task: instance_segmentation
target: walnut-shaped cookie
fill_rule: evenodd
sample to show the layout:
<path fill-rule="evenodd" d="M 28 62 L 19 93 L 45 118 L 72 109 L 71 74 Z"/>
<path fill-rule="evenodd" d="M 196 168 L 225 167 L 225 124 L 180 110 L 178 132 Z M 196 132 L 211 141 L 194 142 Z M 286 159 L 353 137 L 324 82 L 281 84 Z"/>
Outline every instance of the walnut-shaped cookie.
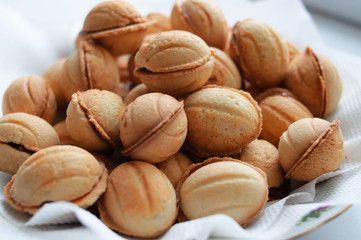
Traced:
<path fill-rule="evenodd" d="M 113 170 L 108 179 L 108 188 L 98 202 L 98 207 L 101 219 L 108 227 L 121 233 L 140 238 L 153 238 L 162 234 L 168 230 L 175 221 L 178 213 L 178 208 L 177 197 L 174 188 L 164 173 L 149 163 L 138 161 L 132 161 L 121 164 Z"/>
<path fill-rule="evenodd" d="M 214 65 L 213 69 L 212 74 L 206 84 L 207 85 L 216 85 L 234 88 L 239 90 L 242 86 L 242 81 L 240 73 L 236 65 L 230 57 L 226 53 L 221 50 L 216 48 L 210 47 L 211 52 L 214 59 Z"/>
<path fill-rule="evenodd" d="M 10 182 L 4 187 L 4 194 L 7 201 L 12 207 L 20 211 L 33 214 L 39 210 L 44 203 L 58 201 L 69 201 L 83 208 L 87 208 L 95 203 L 101 194 L 106 190 L 107 170 L 102 163 L 98 162 L 89 152 L 77 147 L 76 146 L 54 146 L 43 149 L 34 154 L 25 161 L 21 166 Z"/>
<path fill-rule="evenodd" d="M 46 121 L 36 116 L 25 113 L 12 113 L 2 116 L 0 119 L 0 170 L 11 174 L 15 174 L 22 163 L 35 152 L 48 147 L 61 144 L 57 134 L 53 127 Z"/>
<path fill-rule="evenodd" d="M 138 97 L 145 94 L 150 93 L 149 89 L 147 88 L 145 84 L 141 83 L 142 84 L 139 84 L 130 90 L 126 96 L 125 95 L 124 102 L 127 106 L 128 105 L 132 102 Z"/>
<path fill-rule="evenodd" d="M 135 76 L 139 78 L 147 87 L 150 91 L 165 93 L 174 96 L 178 96 L 193 92 L 202 87 L 208 80 L 211 75 L 213 69 L 214 61 L 211 56 L 211 52 L 205 42 L 197 36 L 191 33 L 183 31 L 166 31 L 158 34 L 143 44 L 135 56 Z"/>
<path fill-rule="evenodd" d="M 66 125 L 66 121 L 64 119 L 53 126 L 54 128 L 54 129 L 58 135 L 60 141 L 60 145 L 69 145 L 78 146 L 80 147 L 79 143 L 72 139 L 70 135 Z"/>
<path fill-rule="evenodd" d="M 312 118 L 313 116 L 306 106 L 305 106 L 299 101 L 294 98 L 294 95 L 285 89 L 279 88 L 271 88 L 260 94 L 256 99 L 261 109 L 262 109 L 263 121 L 262 131 L 259 137 L 268 141 L 277 147 L 280 138 L 284 131 L 286 131 L 291 124 L 296 121 L 303 118 Z"/>
<path fill-rule="evenodd" d="M 149 21 L 153 21 L 154 22 L 152 25 L 151 24 L 147 30 L 147 35 L 167 31 L 173 30 L 172 29 L 170 18 L 169 16 L 159 12 L 151 12 L 153 13 L 149 13 L 146 17 Z"/>
<path fill-rule="evenodd" d="M 82 40 L 78 49 L 74 50 L 67 58 L 63 66 L 62 72 L 63 84 L 61 85 L 64 96 L 68 103 L 71 99 L 72 94 L 78 91 L 85 91 L 91 89 L 98 89 L 111 91 L 115 90 L 119 82 L 119 74 L 117 64 L 115 59 L 105 48 Z"/>
<path fill-rule="evenodd" d="M 179 101 L 168 95 L 160 93 L 149 93 L 138 97 L 127 106 L 120 121 L 120 138 L 124 147 L 123 154 L 137 160 L 146 161 L 152 163 L 157 163 L 166 160 L 177 152 L 181 147 L 185 140 L 187 132 L 187 118 L 183 106 L 183 101 Z"/>
<path fill-rule="evenodd" d="M 342 82 L 340 76 L 336 67 L 330 59 L 320 54 L 316 54 L 308 47 L 303 53 L 298 55 L 289 65 L 285 82 L 287 89 L 291 91 L 297 98 L 300 101 L 308 108 L 315 117 L 323 118 L 334 111 L 337 107 L 342 95 Z"/>
<path fill-rule="evenodd" d="M 257 217 L 265 205 L 268 199 L 268 188 L 266 176 L 264 172 L 258 168 L 251 165 L 232 158 L 226 157 L 224 158 L 214 157 L 208 159 L 201 163 L 192 165 L 183 176 L 177 185 L 176 189 L 180 199 L 180 212 L 178 218 L 179 221 L 191 220 L 219 213 L 225 214 L 231 217 L 242 226 L 245 226 Z"/>
<path fill-rule="evenodd" d="M 146 33 L 147 29 L 152 23 L 142 16 L 138 10 L 129 2 L 118 0 L 114 0 L 110 1 L 105 1 L 98 4 L 89 12 L 84 21 L 83 28 L 79 35 L 86 40 L 93 40 L 107 49 L 112 55 L 117 56 L 124 54 L 136 52 L 140 46 Z"/>
<path fill-rule="evenodd" d="M 192 163 L 191 159 L 181 150 L 166 160 L 161 162 L 155 165 L 168 177 L 174 187 L 176 187 L 176 185 L 180 179 L 187 170 L 192 164 Z"/>
<path fill-rule="evenodd" d="M 287 44 L 281 35 L 271 26 L 265 22 L 253 19 L 247 19 L 240 22 L 238 22 L 233 26 L 231 46 L 230 52 L 233 59 L 239 67 L 242 74 L 249 81 L 262 87 L 275 87 L 279 85 L 284 78 L 286 74 L 289 61 L 289 56 Z"/>
<path fill-rule="evenodd" d="M 321 175 L 335 170 L 339 168 L 342 162 L 344 155 L 344 148 L 342 131 L 339 126 L 340 121 L 336 120 L 331 122 L 318 118 L 305 118 L 295 122 L 289 126 L 288 130 L 282 134 L 278 147 L 280 163 L 286 173 L 285 177 L 294 179 L 300 181 L 310 181 Z"/>
<path fill-rule="evenodd" d="M 223 156 L 230 156 L 236 154 L 244 147 L 258 137 L 261 131 L 262 125 L 262 113 L 256 101 L 247 93 L 241 90 L 237 90 L 230 88 L 220 87 L 212 85 L 208 85 L 190 95 L 185 99 L 184 108 L 187 116 L 188 124 L 188 130 L 187 137 L 184 148 L 200 157 Z"/>
<path fill-rule="evenodd" d="M 3 96 L 2 107 L 3 114 L 18 112 L 22 112 L 31 114 L 42 118 L 51 124 L 54 120 L 56 115 L 57 107 L 56 99 L 52 90 L 43 78 L 33 75 L 27 75 L 14 80 L 6 90 Z"/>
<path fill-rule="evenodd" d="M 272 144 L 265 140 L 260 139 L 256 139 L 256 140 L 247 145 L 241 152 L 237 158 L 252 165 L 261 169 L 266 174 L 267 178 L 267 183 L 269 188 L 276 188 L 281 186 L 285 179 L 284 174 L 279 161 L 279 156 L 278 149 Z"/>
<path fill-rule="evenodd" d="M 74 93 L 67 109 L 66 124 L 70 137 L 81 144 L 81 146 L 90 151 L 100 151 L 107 150 L 111 148 L 115 148 L 120 146 L 119 133 L 119 121 L 125 108 L 122 98 L 116 94 L 105 90 L 92 89 L 87 91 Z"/>
<path fill-rule="evenodd" d="M 67 58 L 61 58 L 52 64 L 46 69 L 42 75 L 42 77 L 47 83 L 51 88 L 55 96 L 57 103 L 58 106 L 66 105 L 66 101 L 63 93 L 61 85 L 63 84 L 62 75 L 63 64 L 65 63 L 66 59 Z"/>
<path fill-rule="evenodd" d="M 225 18 L 221 10 L 213 1 L 209 0 L 177 0 L 174 5 L 171 15 L 171 22 L 173 30 L 182 30 L 194 33 L 200 37 L 210 46 L 222 49 L 226 46 L 229 31 L 227 23 Z"/>

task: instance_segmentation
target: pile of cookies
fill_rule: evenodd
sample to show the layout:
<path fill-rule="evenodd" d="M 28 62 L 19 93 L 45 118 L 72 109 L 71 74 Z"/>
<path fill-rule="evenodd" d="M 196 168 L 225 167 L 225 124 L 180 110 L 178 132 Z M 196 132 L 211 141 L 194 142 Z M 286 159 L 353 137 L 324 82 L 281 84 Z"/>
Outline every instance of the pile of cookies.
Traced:
<path fill-rule="evenodd" d="M 28 75 L 13 81 L 3 96 L 2 108 L 4 116 L 0 118 L 0 170 L 12 174 L 12 180 L 5 186 L 4 193 L 9 204 L 20 211 L 34 214 L 45 202 L 70 201 L 85 209 L 96 204 L 100 218 L 108 227 L 121 233 L 140 238 L 151 238 L 161 235 L 175 223 L 220 213 L 227 214 L 244 227 L 257 217 L 270 197 L 273 189 L 283 189 L 291 179 L 302 182 L 309 181 L 323 174 L 338 169 L 343 159 L 343 139 L 339 120 L 329 122 L 323 119 L 336 109 L 342 93 L 342 83 L 336 68 L 330 60 L 308 48 L 302 52 L 294 45 L 286 40 L 270 24 L 254 19 L 247 19 L 238 22 L 230 29 L 220 8 L 210 0 L 176 0 L 170 16 L 159 13 L 151 13 L 144 18 L 131 3 L 119 0 L 101 2 L 89 12 L 75 42 L 76 48 L 69 56 L 54 63 L 40 76 Z"/>

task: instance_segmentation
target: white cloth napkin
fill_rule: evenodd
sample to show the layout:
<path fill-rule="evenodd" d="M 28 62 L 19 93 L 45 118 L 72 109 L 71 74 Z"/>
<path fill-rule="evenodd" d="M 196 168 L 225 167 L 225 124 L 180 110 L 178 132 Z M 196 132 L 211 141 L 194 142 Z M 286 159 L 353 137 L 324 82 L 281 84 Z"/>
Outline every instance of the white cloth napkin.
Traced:
<path fill-rule="evenodd" d="M 324 175 L 300 187 L 283 199 L 269 202 L 257 219 L 244 229 L 229 217 L 220 214 L 174 225 L 161 239 L 206 239 L 210 237 L 231 237 L 239 239 L 279 239 L 300 221 L 300 219 L 311 211 L 323 206 L 360 203 L 361 193 L 361 126 L 358 122 L 361 117 L 361 84 L 358 79 L 361 74 L 361 59 L 325 47 L 310 16 L 299 0 L 240 1 L 236 0 L 215 1 L 223 11 L 231 27 L 236 21 L 251 17 L 266 21 L 279 30 L 284 37 L 302 49 L 309 46 L 314 50 L 331 58 L 337 67 L 343 80 L 343 96 L 336 112 L 329 116 L 328 120 L 340 119 L 345 142 L 345 159 L 339 170 Z M 20 1 L 3 0 L 0 4 L 0 75 L 1 81 L 0 96 L 14 79 L 27 74 L 41 75 L 45 69 L 58 59 L 67 56 L 72 50 L 75 37 L 87 13 L 98 1 L 90 3 L 85 0 L 74 1 L 66 0 L 48 3 L 46 0 Z M 68 202 L 59 202 L 46 204 L 33 216 L 13 210 L 7 203 L 1 190 L 0 195 L 0 231 L 1 239 L 120 239 L 128 238 L 110 230 L 94 215 Z M 135 0 L 131 2 L 144 14 L 157 11 L 170 14 L 173 2 L 164 0 L 143 1 Z M 10 179 L 10 175 L 0 172 L 0 186 L 2 189 Z"/>

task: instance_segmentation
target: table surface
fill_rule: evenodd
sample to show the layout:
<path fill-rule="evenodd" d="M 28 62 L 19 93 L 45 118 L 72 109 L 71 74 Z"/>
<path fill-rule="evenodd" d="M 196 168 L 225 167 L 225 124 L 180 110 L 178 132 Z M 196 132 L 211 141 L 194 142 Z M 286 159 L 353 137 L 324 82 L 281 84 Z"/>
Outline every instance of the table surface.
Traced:
<path fill-rule="evenodd" d="M 347 22 L 343 22 L 328 15 L 313 11 L 309 9 L 313 19 L 320 33 L 325 44 L 329 47 L 351 54 L 361 57 L 361 46 L 360 42 L 361 38 L 361 27 Z M 361 204 L 359 205 L 354 205 L 345 212 L 331 221 L 328 222 L 319 228 L 297 239 L 300 240 L 323 239 L 334 240 L 345 239 L 352 240 L 361 238 L 361 230 L 358 225 L 361 220 Z"/>

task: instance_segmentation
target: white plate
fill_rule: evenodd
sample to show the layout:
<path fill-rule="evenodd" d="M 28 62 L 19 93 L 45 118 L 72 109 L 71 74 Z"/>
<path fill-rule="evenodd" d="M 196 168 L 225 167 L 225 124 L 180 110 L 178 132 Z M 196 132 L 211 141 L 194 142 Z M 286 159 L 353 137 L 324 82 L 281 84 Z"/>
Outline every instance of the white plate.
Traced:
<path fill-rule="evenodd" d="M 343 213 L 351 207 L 351 205 L 338 205 L 336 206 L 325 206 L 313 211 L 307 215 L 302 218 L 295 227 L 294 227 L 282 237 L 285 239 L 291 239 L 299 237 L 309 233 L 317 229 L 329 221 L 337 217 Z"/>

